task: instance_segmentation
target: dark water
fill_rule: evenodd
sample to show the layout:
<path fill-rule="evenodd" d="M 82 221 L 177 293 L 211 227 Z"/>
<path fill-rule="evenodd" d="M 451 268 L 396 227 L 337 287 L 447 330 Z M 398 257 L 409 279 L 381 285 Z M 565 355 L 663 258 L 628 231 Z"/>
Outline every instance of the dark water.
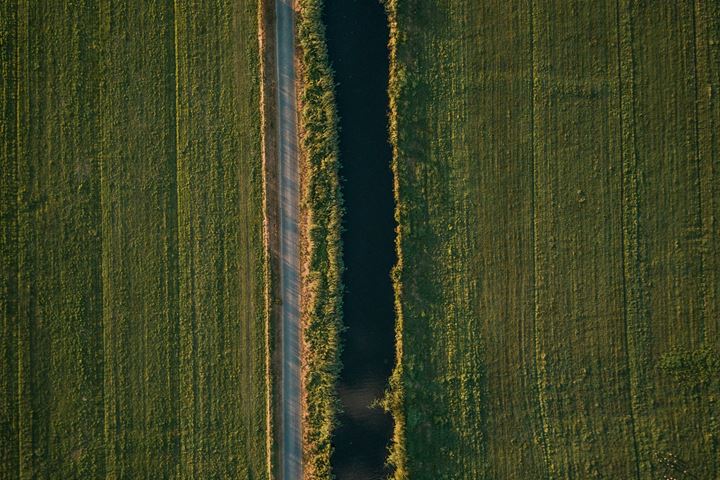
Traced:
<path fill-rule="evenodd" d="M 335 438 L 334 470 L 339 480 L 385 478 L 389 472 L 384 467 L 392 426 L 391 418 L 379 409 L 369 407 L 372 401 L 382 397 L 394 362 L 394 309 L 390 270 L 395 261 L 391 155 L 387 129 L 388 29 L 384 8 L 378 0 L 326 0 L 324 15 L 330 59 L 335 72 L 337 101 L 341 125 L 340 142 L 345 208 L 344 257 L 346 269 L 345 277 L 344 319 L 347 329 L 344 335 L 343 366 L 339 390 L 344 410 Z"/>

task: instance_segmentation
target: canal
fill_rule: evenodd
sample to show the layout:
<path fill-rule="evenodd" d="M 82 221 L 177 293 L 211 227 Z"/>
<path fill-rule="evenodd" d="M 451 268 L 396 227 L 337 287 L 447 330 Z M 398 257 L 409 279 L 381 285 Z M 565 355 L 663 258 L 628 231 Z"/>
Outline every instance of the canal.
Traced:
<path fill-rule="evenodd" d="M 344 321 L 346 326 L 342 359 L 343 367 L 339 385 L 339 395 L 344 410 L 335 437 L 334 471 L 339 480 L 384 479 L 388 473 L 385 464 L 392 428 L 392 419 L 379 408 L 370 405 L 384 394 L 394 362 L 394 308 L 390 271 L 396 259 L 394 243 L 394 204 L 390 164 L 392 152 L 388 140 L 388 27 L 384 8 L 379 0 L 330 0 L 325 3 L 324 16 L 330 60 L 335 73 L 337 103 L 340 119 L 340 143 L 345 209 L 343 241 L 344 247 L 345 274 Z"/>

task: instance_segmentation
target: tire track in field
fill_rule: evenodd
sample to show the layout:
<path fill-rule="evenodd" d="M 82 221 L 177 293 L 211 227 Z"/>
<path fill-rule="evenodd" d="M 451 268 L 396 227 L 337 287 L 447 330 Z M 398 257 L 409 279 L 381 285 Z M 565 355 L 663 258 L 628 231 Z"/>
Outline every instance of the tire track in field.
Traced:
<path fill-rule="evenodd" d="M 540 435 L 544 457 L 546 475 L 551 477 L 554 473 L 550 446 L 548 442 L 549 427 L 544 394 L 547 376 L 544 365 L 540 362 L 541 350 L 539 339 L 538 320 L 539 315 L 538 306 L 538 262 L 539 248 L 537 240 L 538 234 L 538 225 L 536 204 L 537 174 L 536 147 L 537 140 L 536 127 L 536 101 L 539 94 L 537 89 L 538 69 L 536 54 L 536 31 L 537 25 L 535 0 L 529 1 L 531 65 L 531 83 L 530 102 L 531 120 L 530 124 L 531 130 L 532 193 L 532 215 L 533 275 L 533 330 L 534 352 L 533 359 L 535 370 L 535 385 L 541 425 Z"/>
<path fill-rule="evenodd" d="M 636 460 L 636 478 L 646 478 L 650 473 L 646 460 L 649 455 L 649 448 L 640 416 L 645 410 L 644 396 L 640 393 L 640 380 L 643 376 L 642 356 L 640 352 L 642 343 L 639 333 L 640 327 L 646 320 L 642 313 L 641 284 L 638 265 L 639 257 L 637 210 L 638 212 L 634 125 L 634 112 L 632 108 L 634 95 L 634 87 L 632 59 L 631 20 L 621 1 L 616 0 L 617 77 L 620 106 L 619 117 L 621 166 L 620 170 L 622 223 L 621 233 L 623 270 L 622 283 L 625 335 L 625 348 L 627 352 L 628 381 L 630 393 L 630 416 Z"/>
<path fill-rule="evenodd" d="M 691 14 L 692 36 L 692 72 L 694 96 L 694 140 L 696 185 L 697 191 L 697 224 L 695 227 L 701 238 L 705 230 L 704 227 L 702 184 L 701 171 L 702 173 L 700 148 L 699 117 L 698 54 L 697 0 L 693 0 L 690 5 L 692 10 Z M 705 273 L 704 249 L 701 244 L 701 251 L 699 256 L 700 288 L 700 301 L 701 307 L 699 311 L 700 335 L 700 343 L 704 344 L 706 336 L 706 320 L 705 316 L 707 291 Z"/>

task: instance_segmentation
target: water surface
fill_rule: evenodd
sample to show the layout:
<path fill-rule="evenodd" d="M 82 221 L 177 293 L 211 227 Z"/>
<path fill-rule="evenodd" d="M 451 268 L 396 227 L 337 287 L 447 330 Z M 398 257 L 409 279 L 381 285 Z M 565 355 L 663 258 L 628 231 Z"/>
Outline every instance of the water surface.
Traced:
<path fill-rule="evenodd" d="M 340 418 L 341 425 L 335 436 L 334 472 L 339 480 L 385 478 L 389 472 L 384 468 L 392 426 L 390 417 L 370 404 L 384 394 L 394 361 L 394 311 L 390 270 L 395 261 L 391 155 L 387 129 L 388 29 L 384 7 L 376 0 L 330 0 L 325 3 L 325 21 L 330 59 L 335 72 L 337 101 L 341 125 L 340 141 L 345 209 L 343 242 L 344 246 L 345 275 L 344 320 L 347 329 L 344 334 L 343 369 L 338 390 L 344 411 Z"/>

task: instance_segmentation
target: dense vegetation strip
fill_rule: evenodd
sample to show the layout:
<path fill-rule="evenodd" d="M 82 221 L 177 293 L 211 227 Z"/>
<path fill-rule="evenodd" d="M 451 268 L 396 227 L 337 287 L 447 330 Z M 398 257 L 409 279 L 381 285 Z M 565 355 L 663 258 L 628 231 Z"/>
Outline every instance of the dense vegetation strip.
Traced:
<path fill-rule="evenodd" d="M 99 14 L 96 2 L 79 0 L 70 10 L 59 2 L 46 3 L 19 2 L 19 43 L 22 47 L 19 56 L 18 135 L 18 313 L 20 361 L 19 374 L 20 478 L 102 478 L 105 474 L 105 460 L 103 419 L 103 365 L 100 178 L 99 171 L 100 93 Z"/>
<path fill-rule="evenodd" d="M 398 23 L 398 0 L 386 0 L 385 5 L 388 17 L 389 37 L 388 41 L 389 57 L 389 78 L 388 82 L 389 116 L 388 122 L 389 138 L 392 148 L 393 193 L 395 202 L 394 218 L 397 224 L 395 244 L 397 261 L 391 272 L 393 286 L 396 323 L 395 332 L 395 355 L 396 363 L 389 379 L 387 392 L 382 402 L 383 408 L 392 415 L 394 424 L 388 456 L 388 464 L 393 470 L 393 479 L 398 480 L 406 480 L 409 476 L 407 464 L 407 417 L 405 411 L 405 391 L 403 383 L 403 376 L 405 359 L 403 337 L 405 318 L 402 299 L 403 293 L 402 274 L 404 270 L 403 249 L 405 229 L 402 220 L 406 215 L 400 201 L 399 180 L 399 163 L 400 151 L 398 143 L 399 135 L 398 121 L 399 113 L 399 100 L 406 87 L 406 71 L 398 56 L 398 48 L 401 43 L 401 34 Z"/>
<path fill-rule="evenodd" d="M 280 242 L 278 224 L 279 206 L 278 183 L 277 178 L 278 172 L 276 118 L 276 83 L 274 79 L 276 74 L 275 19 L 275 0 L 258 0 L 257 5 L 259 61 L 258 68 L 260 79 L 259 93 L 260 111 L 261 160 L 263 224 L 263 296 L 265 328 L 265 364 L 266 458 L 267 474 L 269 478 L 274 478 L 279 464 L 275 425 L 280 414 L 280 395 L 276 395 L 276 383 L 281 376 L 276 371 L 281 349 L 279 345 L 281 339 L 277 332 L 279 308 L 279 246 Z"/>
<path fill-rule="evenodd" d="M 180 396 L 181 474 L 187 478 L 266 478 L 265 325 L 263 291 L 262 189 L 260 139 L 258 26 L 257 1 L 224 1 L 211 5 L 201 1 L 177 0 L 176 7 L 178 175 L 180 290 Z"/>
<path fill-rule="evenodd" d="M 399 261 L 394 273 L 398 316 L 397 365 L 386 402 L 397 422 L 391 458 L 396 478 L 591 478 L 595 477 L 652 478 L 684 467 L 700 478 L 717 475 L 718 428 L 714 413 L 718 384 L 712 380 L 717 364 L 717 240 L 718 102 L 718 7 L 709 1 L 661 3 L 606 1 L 587 6 L 560 1 L 490 2 L 399 0 L 387 2 L 391 31 L 391 138 L 393 142 Z"/>
<path fill-rule="evenodd" d="M 17 116 L 17 2 L 8 0 L 2 0 L 0 4 L 0 478 L 16 478 L 18 473 L 18 416 L 17 395 L 18 391 L 17 310 L 17 213 Z"/>
<path fill-rule="evenodd" d="M 299 13 L 297 27 L 300 67 L 300 95 L 301 175 L 304 183 L 301 204 L 304 237 L 302 258 L 306 265 L 303 269 L 302 337 L 304 401 L 303 436 L 304 474 L 307 479 L 331 478 L 331 438 L 339 405 L 335 388 L 340 368 L 340 331 L 342 327 L 342 254 L 341 235 L 342 200 L 339 181 L 339 158 L 333 76 L 329 64 L 321 15 L 323 0 L 299 0 Z"/>
<path fill-rule="evenodd" d="M 174 474 L 179 459 L 178 412 L 178 292 L 175 109 L 173 6 L 171 2 L 128 2 L 102 1 L 100 14 L 103 54 L 101 100 L 102 107 L 101 171 L 103 255 L 103 288 L 105 436 L 108 476 L 112 478 L 167 478 Z"/>

